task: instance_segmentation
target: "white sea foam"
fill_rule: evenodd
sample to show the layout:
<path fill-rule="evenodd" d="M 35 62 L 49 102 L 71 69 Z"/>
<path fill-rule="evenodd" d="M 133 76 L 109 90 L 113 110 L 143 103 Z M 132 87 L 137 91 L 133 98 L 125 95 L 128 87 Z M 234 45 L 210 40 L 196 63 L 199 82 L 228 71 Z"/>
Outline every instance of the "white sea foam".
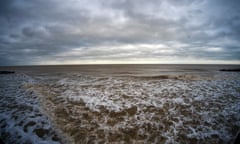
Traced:
<path fill-rule="evenodd" d="M 181 141 L 190 142 L 186 139 L 195 139 L 198 141 L 209 139 L 209 142 L 213 141 L 218 142 L 228 142 L 232 140 L 234 132 L 230 130 L 230 127 L 239 127 L 239 115 L 238 113 L 240 101 L 239 90 L 240 81 L 237 77 L 238 74 L 230 76 L 236 77 L 236 79 L 197 80 L 193 81 L 185 80 L 158 79 L 150 80 L 145 80 L 134 78 L 113 77 L 105 78 L 81 75 L 77 77 L 70 76 L 56 81 L 56 85 L 66 87 L 67 90 L 61 92 L 60 96 L 69 102 L 73 102 L 81 103 L 91 111 L 94 112 L 106 113 L 100 125 L 99 121 L 99 129 L 103 129 L 111 133 L 115 133 L 120 128 L 126 128 L 126 129 L 138 126 L 137 132 L 140 136 L 143 132 L 147 136 L 144 141 L 150 141 L 153 132 L 159 132 L 154 138 L 154 143 L 164 138 L 166 143 L 178 143 L 179 139 L 176 138 L 181 134 L 187 136 Z M 108 121 L 114 121 L 110 114 L 101 110 L 104 108 L 109 112 L 115 112 L 116 114 L 126 111 L 136 106 L 136 111 L 132 112 L 134 116 L 130 116 L 129 112 L 120 116 L 124 119 L 112 125 L 107 124 Z M 148 124 L 152 129 L 157 128 L 153 131 L 150 131 L 144 128 Z M 235 119 L 230 122 L 224 120 L 233 116 Z M 142 140 L 133 139 L 133 141 L 139 142 Z M 90 126 L 90 123 L 86 123 L 86 126 Z M 97 117 L 92 115 L 93 119 Z M 163 110 L 162 114 L 158 113 Z M 163 129 L 159 129 L 159 127 L 163 127 Z"/>
<path fill-rule="evenodd" d="M 0 109 L 1 113 L 0 114 L 0 124 L 1 128 L 0 132 L 0 136 L 4 141 L 6 143 L 27 143 L 56 144 L 60 143 L 60 140 L 46 116 L 45 117 L 41 111 L 37 96 L 30 89 L 26 91 L 23 87 L 27 85 L 37 83 L 33 79 L 26 75 L 22 74 L 15 74 L 13 75 L 5 75 L 0 77 L 0 88 L 1 86 L 0 93 L 0 105 L 1 103 Z"/>
<path fill-rule="evenodd" d="M 144 79 L 132 77 L 105 77 L 85 75 L 76 73 L 69 73 L 56 76 L 38 76 L 38 81 L 30 83 L 32 90 L 40 95 L 43 101 L 43 105 L 52 118 L 51 118 L 61 131 L 71 138 L 73 142 L 99 142 L 103 141 L 108 143 L 115 142 L 125 142 L 166 143 L 227 143 L 232 142 L 236 133 L 240 127 L 240 76 L 238 73 L 232 74 L 218 73 L 214 75 L 214 79 L 202 79 L 199 77 L 193 80 L 185 79 Z"/>

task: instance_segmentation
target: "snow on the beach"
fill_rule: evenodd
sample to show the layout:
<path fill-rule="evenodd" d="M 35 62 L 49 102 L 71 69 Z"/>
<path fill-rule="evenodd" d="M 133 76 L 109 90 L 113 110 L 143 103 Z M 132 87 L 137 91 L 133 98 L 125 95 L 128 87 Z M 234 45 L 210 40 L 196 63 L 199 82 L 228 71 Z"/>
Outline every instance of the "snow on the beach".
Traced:
<path fill-rule="evenodd" d="M 32 90 L 25 90 L 25 84 L 34 84 L 34 80 L 28 76 L 23 74 L 12 74 L 10 75 L 1 75 L 0 78 L 0 125 L 1 129 L 0 130 L 0 136 L 3 141 L 7 144 L 17 143 L 34 144 L 32 143 L 41 144 L 60 144 L 60 139 L 54 130 L 48 119 L 41 111 L 39 103 L 38 98 L 33 92 Z"/>

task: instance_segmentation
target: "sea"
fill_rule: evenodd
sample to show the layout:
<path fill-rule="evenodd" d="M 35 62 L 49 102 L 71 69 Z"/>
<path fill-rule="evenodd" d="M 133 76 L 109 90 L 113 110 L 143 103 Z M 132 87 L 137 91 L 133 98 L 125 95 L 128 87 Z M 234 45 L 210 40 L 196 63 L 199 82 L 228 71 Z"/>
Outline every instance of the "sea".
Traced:
<path fill-rule="evenodd" d="M 16 73 L 0 75 L 0 139 L 6 144 L 18 143 L 23 144 L 83 144 L 87 143 L 91 144 L 124 143 L 148 143 L 185 144 L 200 143 L 211 144 L 216 143 L 220 144 L 233 143 L 240 130 L 240 72 L 227 70 L 239 69 L 240 65 L 139 65 L 133 65 L 65 65 L 33 66 L 22 66 L 0 67 L 0 71 L 13 71 Z"/>

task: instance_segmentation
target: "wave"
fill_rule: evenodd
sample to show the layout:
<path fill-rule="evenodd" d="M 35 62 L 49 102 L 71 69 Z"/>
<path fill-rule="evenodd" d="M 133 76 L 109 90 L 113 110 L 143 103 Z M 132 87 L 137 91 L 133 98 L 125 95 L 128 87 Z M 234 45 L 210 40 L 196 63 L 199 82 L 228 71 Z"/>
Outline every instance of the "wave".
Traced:
<path fill-rule="evenodd" d="M 61 139 L 55 129 L 49 121 L 45 114 L 42 112 L 38 97 L 30 88 L 26 89 L 26 85 L 34 84 L 34 80 L 28 76 L 23 74 L 10 74 L 12 75 L 7 75 L 0 77 L 0 88 L 1 86 L 0 95 L 0 127 L 1 125 L 0 135 L 1 139 L 6 143 L 48 143 L 57 144 L 61 143 Z"/>
<path fill-rule="evenodd" d="M 24 104 L 28 103 L 40 112 L 34 112 L 33 117 L 40 113 L 41 116 L 24 124 L 19 130 L 24 131 L 24 125 L 31 133 L 27 136 L 38 137 L 33 142 L 46 140 L 51 143 L 52 142 L 60 143 L 63 141 L 70 143 L 231 143 L 240 128 L 240 116 L 238 112 L 240 111 L 240 81 L 238 73 L 217 73 L 217 75 L 199 75 L 195 74 L 173 75 L 139 76 L 103 76 L 80 74 L 75 72 L 58 75 L 44 75 L 33 77 L 32 81 L 17 78 L 22 76 L 2 78 L 7 89 L 10 84 L 16 86 L 9 89 L 18 90 L 22 91 L 21 96 L 11 93 L 14 95 L 13 99 L 20 98 Z M 21 110 L 26 116 L 23 118 L 28 119 L 32 115 L 28 115 L 28 111 Z M 14 114 L 9 112 L 13 123 L 21 122 L 13 118 Z M 6 100 L 1 97 L 2 103 L 7 104 Z M 25 86 L 21 89 L 17 88 L 19 84 Z M 1 120 L 6 121 L 4 116 L 0 115 Z M 40 127 L 45 129 L 36 131 Z M 10 79 L 14 79 L 14 82 L 9 82 Z M 22 117 L 21 112 L 17 117 Z M 43 125 L 37 123 L 43 121 Z M 7 92 L 1 91 L 2 95 Z M 64 139 L 57 139 L 62 136 Z M 26 100 L 21 98 L 26 96 Z M 2 108 L 6 109 L 5 104 Z M 44 131 L 47 127 L 48 132 Z M 34 94 L 34 98 L 30 97 Z M 9 132 L 9 129 L 4 130 Z M 9 135 L 14 135 L 14 132 Z M 0 121 L 0 124 L 4 123 Z"/>
<path fill-rule="evenodd" d="M 215 79 L 205 79 L 191 80 L 196 78 L 189 75 L 180 76 L 177 80 L 171 76 L 162 76 L 145 77 L 143 76 L 135 78 L 131 77 L 101 77 L 82 75 L 75 75 L 61 76 L 55 81 L 42 81 L 42 85 L 39 85 L 35 88 L 39 93 L 43 99 L 43 106 L 50 116 L 55 125 L 65 134 L 67 138 L 74 143 L 87 143 L 102 142 L 111 143 L 115 142 L 136 143 L 142 142 L 151 143 L 189 143 L 193 142 L 218 143 L 227 143 L 233 141 L 235 135 L 240 127 L 239 123 L 240 119 L 239 110 L 240 97 L 239 93 L 240 81 L 237 74 L 230 76 L 236 79 L 229 79 L 220 74 L 220 76 L 215 76 Z"/>

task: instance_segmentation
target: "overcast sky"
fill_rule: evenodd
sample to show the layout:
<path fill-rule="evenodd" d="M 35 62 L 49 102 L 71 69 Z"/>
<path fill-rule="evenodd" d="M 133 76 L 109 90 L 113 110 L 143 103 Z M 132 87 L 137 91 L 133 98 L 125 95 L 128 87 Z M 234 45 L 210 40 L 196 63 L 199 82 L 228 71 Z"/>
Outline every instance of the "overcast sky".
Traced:
<path fill-rule="evenodd" d="M 229 63 L 240 64 L 240 0 L 0 0 L 0 65 L 70 64 L 109 63 L 219 63 Z"/>

